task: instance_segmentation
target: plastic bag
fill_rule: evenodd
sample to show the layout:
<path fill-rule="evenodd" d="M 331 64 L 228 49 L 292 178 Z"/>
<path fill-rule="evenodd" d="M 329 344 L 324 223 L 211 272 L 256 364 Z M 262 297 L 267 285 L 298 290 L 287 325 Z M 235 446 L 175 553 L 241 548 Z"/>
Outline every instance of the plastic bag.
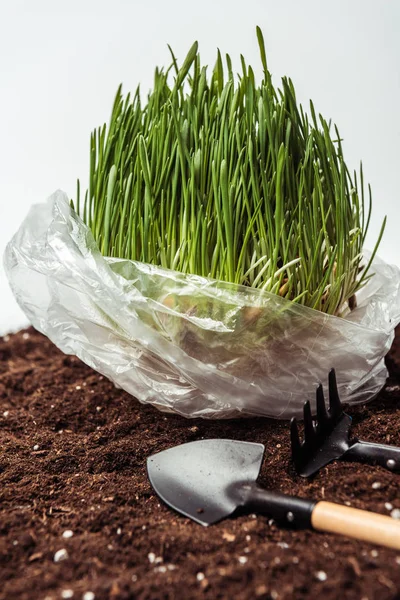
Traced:
<path fill-rule="evenodd" d="M 358 307 L 345 318 L 330 316 L 259 290 L 181 273 L 134 261 L 105 258 L 101 255 L 90 231 L 69 205 L 67 195 L 57 191 L 46 203 L 33 206 L 20 228 L 8 245 L 5 254 L 5 268 L 16 299 L 36 329 L 45 334 L 65 353 L 75 355 L 141 401 L 188 417 L 225 418 L 241 414 L 288 418 L 301 415 L 304 402 L 309 399 L 313 405 L 317 382 L 326 383 L 329 369 L 335 366 L 341 399 L 351 403 L 365 402 L 373 398 L 384 384 L 387 374 L 383 358 L 391 346 L 394 328 L 400 319 L 400 270 L 377 259 L 373 265 L 374 276 L 357 295 Z"/>

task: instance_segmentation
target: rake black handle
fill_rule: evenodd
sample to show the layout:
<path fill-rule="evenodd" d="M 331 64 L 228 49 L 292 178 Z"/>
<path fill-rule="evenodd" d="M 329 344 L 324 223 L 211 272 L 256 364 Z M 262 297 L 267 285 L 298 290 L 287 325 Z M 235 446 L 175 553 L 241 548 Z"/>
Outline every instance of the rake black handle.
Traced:
<path fill-rule="evenodd" d="M 341 458 L 344 460 L 354 461 L 382 466 L 387 469 L 394 472 L 400 472 L 400 447 L 367 442 L 359 440 L 350 446 L 350 447 Z"/>

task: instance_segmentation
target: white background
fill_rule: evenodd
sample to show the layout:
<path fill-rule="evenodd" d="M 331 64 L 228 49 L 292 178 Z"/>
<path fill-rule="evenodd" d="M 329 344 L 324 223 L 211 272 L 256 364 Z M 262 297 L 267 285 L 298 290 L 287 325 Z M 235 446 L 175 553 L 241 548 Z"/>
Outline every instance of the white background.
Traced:
<path fill-rule="evenodd" d="M 374 207 L 369 239 L 371 245 L 377 234 L 384 215 L 389 216 L 386 233 L 379 254 L 387 261 L 400 265 L 400 229 L 398 219 L 400 160 L 400 0 L 336 0 L 330 3 L 319 0 L 241 0 L 162 1 L 96 0 L 0 0 L 0 254 L 32 204 L 43 201 L 59 187 L 73 197 L 78 175 L 86 183 L 90 131 L 108 119 L 117 85 L 123 81 L 125 91 L 134 90 L 140 81 L 145 92 L 151 87 L 154 67 L 169 64 L 168 42 L 182 61 L 193 40 L 198 39 L 203 62 L 213 63 L 217 47 L 231 55 L 238 70 L 240 52 L 255 68 L 259 63 L 255 26 L 260 24 L 266 40 L 268 62 L 276 84 L 282 75 L 289 75 L 294 81 L 299 99 L 305 104 L 311 97 L 318 111 L 338 124 L 344 143 L 346 160 L 353 169 L 362 158 L 366 178 L 373 187 Z M 25 321 L 8 288 L 4 273 L 0 267 L 0 333 L 20 327 Z"/>

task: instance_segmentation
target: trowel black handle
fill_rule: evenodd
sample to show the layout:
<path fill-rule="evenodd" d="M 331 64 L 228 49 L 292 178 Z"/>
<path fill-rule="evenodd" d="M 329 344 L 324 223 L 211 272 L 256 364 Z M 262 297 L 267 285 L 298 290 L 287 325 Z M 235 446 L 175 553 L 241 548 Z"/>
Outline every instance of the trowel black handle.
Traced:
<path fill-rule="evenodd" d="M 317 502 L 301 498 L 289 496 L 262 488 L 255 483 L 235 485 L 234 495 L 239 499 L 241 506 L 251 511 L 271 517 L 279 523 L 284 523 L 300 528 L 309 528 L 319 531 L 330 532 L 400 550 L 400 522 L 390 517 L 346 506 L 324 501 Z"/>
<path fill-rule="evenodd" d="M 262 488 L 255 483 L 248 483 L 239 485 L 237 490 L 241 498 L 240 505 L 250 512 L 266 515 L 281 524 L 285 524 L 292 527 L 299 528 L 311 528 L 311 517 L 313 509 L 316 503 L 315 501 L 287 495 Z"/>
<path fill-rule="evenodd" d="M 400 447 L 361 441 L 362 440 L 358 440 L 350 446 L 350 447 L 342 457 L 342 460 L 348 460 L 378 465 L 395 472 L 400 472 Z"/>

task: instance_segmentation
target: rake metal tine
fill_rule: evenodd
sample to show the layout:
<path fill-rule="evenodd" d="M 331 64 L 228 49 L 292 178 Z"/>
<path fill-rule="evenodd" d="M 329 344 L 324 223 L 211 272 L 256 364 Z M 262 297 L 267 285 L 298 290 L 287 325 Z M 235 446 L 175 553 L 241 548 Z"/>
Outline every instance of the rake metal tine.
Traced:
<path fill-rule="evenodd" d="M 331 369 L 329 373 L 329 406 L 330 414 L 334 416 L 339 416 L 342 412 L 342 405 L 339 396 L 337 386 L 335 371 L 334 369 Z"/>
<path fill-rule="evenodd" d="M 304 405 L 303 411 L 304 415 L 304 438 L 305 444 L 313 440 L 315 433 L 312 417 L 310 401 L 306 401 Z"/>
<path fill-rule="evenodd" d="M 301 448 L 301 446 L 296 418 L 294 416 L 291 420 L 290 425 L 290 426 L 291 449 L 293 458 L 295 459 L 299 452 Z"/>
<path fill-rule="evenodd" d="M 316 391 L 316 400 L 317 416 L 317 420 L 319 425 L 323 425 L 327 421 L 328 417 L 324 396 L 323 388 L 322 384 L 319 384 Z"/>

